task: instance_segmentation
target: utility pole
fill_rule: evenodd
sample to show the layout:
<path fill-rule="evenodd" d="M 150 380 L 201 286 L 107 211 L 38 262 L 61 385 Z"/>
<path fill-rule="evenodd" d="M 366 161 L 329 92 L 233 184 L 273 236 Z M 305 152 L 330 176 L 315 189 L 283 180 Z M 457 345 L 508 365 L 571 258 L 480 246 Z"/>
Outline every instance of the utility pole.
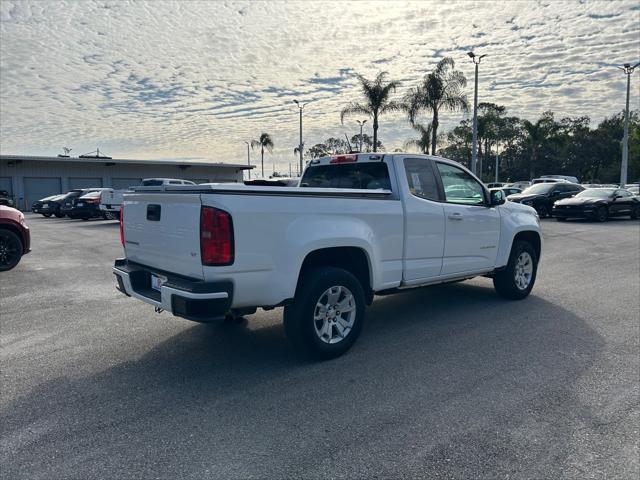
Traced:
<path fill-rule="evenodd" d="M 293 99 L 294 103 L 298 106 L 299 112 L 299 147 L 298 145 L 299 153 L 299 163 L 300 173 L 303 169 L 303 140 L 302 117 L 302 113 L 304 108 L 308 103 L 301 104 L 297 99 Z"/>
<path fill-rule="evenodd" d="M 359 147 L 359 152 L 362 152 L 363 146 L 363 126 L 367 121 L 366 119 L 361 121 L 359 120 L 357 120 L 357 122 L 360 127 Z"/>
<path fill-rule="evenodd" d="M 630 78 L 635 68 L 639 66 L 640 62 L 633 66 L 627 63 L 622 67 L 618 67 L 627 75 L 626 98 L 626 102 L 624 124 L 624 129 L 622 151 L 622 155 L 620 179 L 620 187 L 623 188 L 627 183 L 628 157 L 628 148 L 629 110 L 630 88 Z"/>
<path fill-rule="evenodd" d="M 251 167 L 250 154 L 250 144 L 248 141 L 244 141 L 244 142 L 247 146 L 247 156 L 248 166 Z M 251 179 L 251 170 L 249 167 L 248 172 L 248 179 Z"/>
<path fill-rule="evenodd" d="M 479 66 L 481 59 L 488 55 L 485 54 L 478 56 L 471 51 L 467 54 L 471 59 L 475 65 L 474 97 L 473 126 L 472 151 L 472 161 L 471 170 L 474 174 L 478 175 L 476 170 L 477 156 L 477 115 L 478 93 L 478 72 Z"/>

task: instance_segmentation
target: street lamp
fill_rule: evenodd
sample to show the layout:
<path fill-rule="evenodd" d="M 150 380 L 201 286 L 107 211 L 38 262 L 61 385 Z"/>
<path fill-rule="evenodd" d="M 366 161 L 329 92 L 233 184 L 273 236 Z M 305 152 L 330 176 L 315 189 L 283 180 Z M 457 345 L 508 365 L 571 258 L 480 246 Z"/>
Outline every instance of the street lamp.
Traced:
<path fill-rule="evenodd" d="M 363 144 L 363 126 L 367 121 L 366 119 L 361 121 L 359 120 L 356 121 L 360 127 L 359 150 L 361 152 L 362 152 Z"/>
<path fill-rule="evenodd" d="M 475 65 L 475 76 L 474 99 L 473 128 L 472 151 L 472 162 L 471 169 L 473 173 L 477 175 L 476 169 L 477 155 L 477 117 L 478 83 L 478 67 L 480 63 L 481 59 L 488 55 L 485 54 L 478 56 L 472 51 L 467 54 L 471 59 Z M 481 171 L 480 174 L 481 177 Z"/>
<path fill-rule="evenodd" d="M 625 115 L 622 155 L 620 179 L 620 186 L 622 189 L 627 182 L 628 156 L 628 134 L 629 112 L 630 82 L 630 77 L 636 67 L 640 66 L 640 62 L 633 66 L 626 62 L 623 67 L 619 67 L 627 76 L 626 102 Z"/>
<path fill-rule="evenodd" d="M 304 108 L 308 103 L 301 104 L 298 100 L 294 99 L 294 103 L 298 106 L 299 112 L 299 147 L 298 145 L 299 153 L 299 160 L 300 176 L 303 169 L 303 145 L 302 122 L 302 113 Z"/>
<path fill-rule="evenodd" d="M 247 156 L 248 166 L 251 167 L 250 154 L 250 142 L 246 141 L 243 142 L 247 145 Z M 249 167 L 248 172 L 248 179 L 251 179 L 251 170 Z"/>

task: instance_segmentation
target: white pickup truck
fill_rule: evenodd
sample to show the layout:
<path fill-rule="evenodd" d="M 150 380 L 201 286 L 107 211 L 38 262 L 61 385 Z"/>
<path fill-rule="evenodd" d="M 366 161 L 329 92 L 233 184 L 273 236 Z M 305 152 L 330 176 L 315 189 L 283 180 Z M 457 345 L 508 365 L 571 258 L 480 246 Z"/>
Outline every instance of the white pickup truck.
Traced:
<path fill-rule="evenodd" d="M 107 214 L 112 213 L 119 213 L 123 199 L 124 194 L 132 192 L 131 188 L 118 190 L 110 189 L 104 189 L 101 195 L 100 200 L 99 209 Z M 195 185 L 195 183 L 191 181 L 179 179 L 161 178 L 148 178 L 142 180 L 140 186 L 151 186 L 174 185 Z"/>
<path fill-rule="evenodd" d="M 542 245 L 539 220 L 534 208 L 505 201 L 502 191 L 489 192 L 478 179 L 458 163 L 434 156 L 395 153 L 339 155 L 310 161 L 298 187 L 268 187 L 221 184 L 186 186 L 138 187 L 124 198 L 121 233 L 126 258 L 117 259 L 113 269 L 120 292 L 187 319 L 205 322 L 231 314 L 238 316 L 255 312 L 257 307 L 268 309 L 283 306 L 285 331 L 294 346 L 326 359 L 343 354 L 356 340 L 364 323 L 365 306 L 372 303 L 375 294 L 382 295 L 409 288 L 468 279 L 477 276 L 492 277 L 497 292 L 508 299 L 522 299 L 529 294 L 534 284 Z"/>

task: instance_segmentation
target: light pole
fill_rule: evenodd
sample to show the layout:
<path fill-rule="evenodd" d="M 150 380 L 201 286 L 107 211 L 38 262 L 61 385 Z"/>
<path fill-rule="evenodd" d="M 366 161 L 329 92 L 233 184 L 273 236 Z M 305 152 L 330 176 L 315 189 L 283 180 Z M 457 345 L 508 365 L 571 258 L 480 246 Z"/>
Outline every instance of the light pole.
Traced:
<path fill-rule="evenodd" d="M 250 142 L 246 141 L 243 142 L 247 145 L 247 156 L 248 166 L 251 167 L 250 154 Z M 248 179 L 251 179 L 251 170 L 249 167 L 248 172 Z"/>
<path fill-rule="evenodd" d="M 485 54 L 478 56 L 471 51 L 467 53 L 475 65 L 474 100 L 473 123 L 472 153 L 472 160 L 471 171 L 477 175 L 476 169 L 477 155 L 477 115 L 478 93 L 478 69 L 481 59 L 488 55 Z"/>
<path fill-rule="evenodd" d="M 499 179 L 499 158 L 498 147 L 498 143 L 496 140 L 496 148 L 495 167 L 495 183 L 498 183 Z"/>
<path fill-rule="evenodd" d="M 362 152 L 363 144 L 363 126 L 367 121 L 366 119 L 361 121 L 359 120 L 356 121 L 360 127 L 359 147 L 359 151 Z"/>
<path fill-rule="evenodd" d="M 620 179 L 620 186 L 622 189 L 627 182 L 628 156 L 628 134 L 629 112 L 630 82 L 630 77 L 636 67 L 640 66 L 640 61 L 636 65 L 632 66 L 627 63 L 623 67 L 619 67 L 627 76 L 626 101 L 623 142 L 622 149 L 622 155 Z"/>
<path fill-rule="evenodd" d="M 299 163 L 300 173 L 303 169 L 303 144 L 302 121 L 302 113 L 304 108 L 308 103 L 301 104 L 296 98 L 292 101 L 294 101 L 298 107 L 299 111 L 299 147 L 298 145 L 299 151 Z"/>

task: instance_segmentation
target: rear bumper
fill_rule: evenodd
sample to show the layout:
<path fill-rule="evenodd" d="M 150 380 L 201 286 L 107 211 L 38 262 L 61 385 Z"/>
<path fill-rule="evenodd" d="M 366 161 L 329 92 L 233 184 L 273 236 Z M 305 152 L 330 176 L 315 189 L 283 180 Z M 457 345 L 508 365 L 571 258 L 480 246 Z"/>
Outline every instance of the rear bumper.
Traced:
<path fill-rule="evenodd" d="M 215 320 L 223 317 L 230 310 L 233 296 L 233 284 L 229 281 L 206 282 L 175 275 L 128 261 L 124 258 L 116 260 L 112 270 L 117 279 L 117 289 L 128 296 L 136 298 L 146 303 L 170 312 L 176 316 L 195 321 L 204 322 Z M 167 279 L 160 287 L 159 291 L 151 287 L 151 274 Z"/>

